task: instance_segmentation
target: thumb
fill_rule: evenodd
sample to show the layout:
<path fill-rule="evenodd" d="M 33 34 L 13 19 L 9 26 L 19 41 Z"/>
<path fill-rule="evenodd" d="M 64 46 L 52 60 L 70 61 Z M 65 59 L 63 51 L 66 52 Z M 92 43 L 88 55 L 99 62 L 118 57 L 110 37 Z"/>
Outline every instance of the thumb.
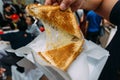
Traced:
<path fill-rule="evenodd" d="M 52 4 L 52 0 L 45 0 L 45 5 L 51 5 Z"/>
<path fill-rule="evenodd" d="M 63 0 L 60 5 L 60 9 L 63 10 L 65 10 L 70 7 L 70 5 L 76 0 Z"/>

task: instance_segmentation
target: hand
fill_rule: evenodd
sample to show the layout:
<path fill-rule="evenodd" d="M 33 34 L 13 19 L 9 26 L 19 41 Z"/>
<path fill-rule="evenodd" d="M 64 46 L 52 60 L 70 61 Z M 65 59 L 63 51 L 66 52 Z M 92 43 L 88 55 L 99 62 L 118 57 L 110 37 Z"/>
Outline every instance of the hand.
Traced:
<path fill-rule="evenodd" d="M 0 75 L 1 77 L 2 73 L 6 71 L 4 68 L 0 68 Z"/>
<path fill-rule="evenodd" d="M 109 19 L 109 17 L 112 10 L 114 6 L 118 1 L 119 0 L 110 0 L 112 1 L 106 0 L 46 0 L 45 3 L 45 5 L 49 5 L 58 4 L 60 5 L 60 9 L 63 10 L 67 9 L 67 8 L 71 7 L 72 11 L 75 11 L 79 8 L 87 10 L 93 10 L 103 17 L 107 19 L 108 21 Z"/>
<path fill-rule="evenodd" d="M 45 5 L 49 5 L 60 4 L 61 11 L 62 10 L 64 10 L 70 7 L 71 7 L 72 11 L 75 11 L 80 8 L 89 10 L 93 10 L 97 9 L 102 2 L 104 0 L 46 0 L 45 3 Z"/>

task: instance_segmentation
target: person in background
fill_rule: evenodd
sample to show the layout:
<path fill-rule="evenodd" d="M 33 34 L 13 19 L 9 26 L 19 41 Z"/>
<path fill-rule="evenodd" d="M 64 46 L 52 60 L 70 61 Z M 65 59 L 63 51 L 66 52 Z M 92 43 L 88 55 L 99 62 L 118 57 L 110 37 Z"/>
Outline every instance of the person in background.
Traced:
<path fill-rule="evenodd" d="M 98 36 L 99 38 L 100 30 L 100 26 L 102 19 L 102 17 L 97 14 L 93 11 L 89 11 L 87 14 L 88 27 L 87 32 L 86 39 L 89 40 L 90 40 L 96 43 L 99 43 Z"/>
<path fill-rule="evenodd" d="M 1 12 L 0 13 L 0 27 L 8 26 L 8 23 L 5 19 L 4 21 L 4 18 Z"/>
<path fill-rule="evenodd" d="M 3 68 L 2 68 L 0 68 L 0 77 L 3 75 L 1 74 L 7 70 Z"/>
<path fill-rule="evenodd" d="M 10 4 L 7 3 L 3 5 L 3 14 L 6 21 L 8 21 L 8 23 L 12 21 L 11 19 L 11 15 L 15 13 L 16 13 L 14 9 L 12 8 Z"/>
<path fill-rule="evenodd" d="M 0 35 L 0 40 L 7 41 L 9 41 L 11 45 L 12 49 L 16 50 L 17 49 L 27 45 L 29 43 L 34 39 L 32 38 L 31 34 L 26 32 L 27 26 L 28 25 L 24 22 L 20 22 L 18 23 L 17 23 L 19 31 L 17 32 L 5 33 L 7 34 Z M 19 57 L 14 54 L 15 53 L 7 52 L 6 50 L 7 56 L 4 56 L 0 59 L 1 63 L 2 66 L 4 66 L 2 67 L 6 69 L 6 74 L 7 76 L 11 76 L 11 66 L 13 65 L 17 66 L 17 70 L 21 72 L 24 72 L 24 68 L 23 67 L 19 67 L 16 63 L 17 62 L 23 58 L 24 57 Z"/>
<path fill-rule="evenodd" d="M 20 16 L 18 17 L 22 20 L 26 20 L 25 19 L 24 13 L 18 4 L 12 4 L 12 5 L 15 9 L 16 10 L 16 14 Z M 22 7 L 23 7 L 23 6 L 22 5 Z"/>
<path fill-rule="evenodd" d="M 79 9 L 75 12 L 77 19 L 77 20 L 80 26 L 80 22 L 84 21 L 83 20 L 83 16 L 84 14 L 83 9 Z"/>
<path fill-rule="evenodd" d="M 17 25 L 17 27 L 19 31 L 17 32 L 5 33 L 7 34 L 0 35 L 0 40 L 7 41 L 9 41 L 11 45 L 12 49 L 17 49 L 26 45 L 32 41 L 32 37 L 31 34 L 26 32 L 27 26 L 28 25 L 24 22 L 18 22 Z"/>
<path fill-rule="evenodd" d="M 17 14 L 12 14 L 11 17 L 11 23 L 10 21 L 7 25 L 6 23 L 6 26 L 2 26 L 2 30 L 6 32 L 9 31 L 14 30 L 15 31 L 19 30 L 17 28 L 17 23 L 21 21 L 21 20 Z M 5 21 L 4 20 L 4 22 L 5 22 Z"/>
<path fill-rule="evenodd" d="M 11 20 L 10 25 L 11 30 L 15 30 L 19 28 L 17 28 L 17 23 L 21 21 L 20 20 L 19 15 L 15 14 L 13 14 L 12 16 L 11 14 L 11 18 L 12 22 Z"/>
<path fill-rule="evenodd" d="M 28 26 L 28 30 L 27 28 L 26 32 L 31 34 L 34 38 L 38 36 L 40 33 L 40 31 L 37 25 L 37 24 L 34 23 L 35 21 L 33 17 L 31 16 L 27 16 L 26 18 L 26 22 Z"/>
<path fill-rule="evenodd" d="M 102 24 L 104 27 L 109 27 L 110 26 L 114 28 L 116 26 L 108 21 L 109 20 L 103 19 Z"/>
<path fill-rule="evenodd" d="M 86 36 L 86 35 L 88 24 L 86 20 L 86 17 L 87 11 L 86 11 L 82 9 L 78 9 L 75 13 L 76 13 L 77 19 L 79 23 L 79 26 L 84 36 L 85 38 Z"/>

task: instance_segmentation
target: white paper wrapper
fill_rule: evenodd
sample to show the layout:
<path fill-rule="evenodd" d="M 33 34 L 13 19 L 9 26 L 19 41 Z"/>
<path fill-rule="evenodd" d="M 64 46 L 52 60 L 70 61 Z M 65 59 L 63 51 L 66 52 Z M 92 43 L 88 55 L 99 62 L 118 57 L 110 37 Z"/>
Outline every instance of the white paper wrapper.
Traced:
<path fill-rule="evenodd" d="M 84 49 L 82 53 L 78 56 L 76 60 L 74 60 L 72 64 L 70 66 L 67 71 L 67 75 L 66 73 L 60 71 L 60 74 L 64 75 L 64 74 L 66 75 L 66 78 L 69 78 L 69 75 L 71 79 L 67 79 L 65 80 L 97 80 L 102 70 L 109 55 L 108 52 L 99 46 L 89 41 L 85 41 Z M 36 64 L 38 68 L 40 68 L 43 73 L 43 74 L 45 73 L 49 78 L 51 74 L 52 75 L 55 77 L 55 75 L 53 75 L 49 69 L 46 70 L 46 66 L 49 66 L 53 68 L 54 70 L 54 67 L 51 66 L 43 61 L 42 57 L 41 59 L 40 56 L 36 53 L 39 52 L 42 50 L 44 50 L 45 34 L 43 33 L 42 32 L 40 36 L 39 36 L 32 42 L 25 47 L 22 48 L 22 51 L 19 49 L 19 53 L 21 52 L 24 53 L 28 52 L 28 56 L 26 56 L 27 60 L 28 60 L 34 64 L 36 67 Z M 24 60 L 21 65 L 20 63 L 21 66 L 29 65 L 27 63 L 26 65 Z M 30 68 L 32 69 L 28 72 L 29 76 L 30 74 L 32 75 L 33 73 L 29 72 L 34 69 Z M 17 79 L 22 77 L 19 76 L 18 75 L 16 80 L 19 80 Z M 59 71 L 60 70 L 55 68 L 55 70 L 57 70 L 59 73 Z M 21 78 L 23 79 L 21 80 L 29 80 L 27 79 Z M 26 52 L 24 52 L 23 48 L 24 49 L 25 49 Z M 16 75 L 15 78 L 13 75 L 14 79 L 12 80 L 15 80 Z M 15 72 L 15 68 L 14 71 L 15 74 L 17 71 Z M 24 76 L 23 74 L 24 77 L 28 77 L 28 76 Z M 48 71 L 47 75 L 46 72 L 47 71 Z M 53 80 L 55 79 L 51 79 L 49 80 Z M 17 55 L 19 54 L 18 53 L 16 53 Z M 22 57 L 24 54 L 21 55 Z M 65 76 L 63 76 L 64 77 L 65 79 Z M 36 80 L 38 79 L 33 79 Z M 20 57 L 20 53 L 19 55 Z M 57 80 L 59 80 L 58 78 Z"/>
<path fill-rule="evenodd" d="M 11 49 L 11 46 L 9 42 L 5 41 L 0 41 L 0 59 L 4 56 L 8 54 L 4 51 L 7 49 Z"/>

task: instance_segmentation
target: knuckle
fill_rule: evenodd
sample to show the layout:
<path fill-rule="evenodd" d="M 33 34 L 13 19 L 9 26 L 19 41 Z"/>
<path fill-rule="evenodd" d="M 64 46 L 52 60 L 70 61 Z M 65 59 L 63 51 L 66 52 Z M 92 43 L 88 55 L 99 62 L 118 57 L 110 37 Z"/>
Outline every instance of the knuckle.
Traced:
<path fill-rule="evenodd" d="M 68 5 L 72 3 L 73 0 L 64 0 L 64 3 Z"/>

